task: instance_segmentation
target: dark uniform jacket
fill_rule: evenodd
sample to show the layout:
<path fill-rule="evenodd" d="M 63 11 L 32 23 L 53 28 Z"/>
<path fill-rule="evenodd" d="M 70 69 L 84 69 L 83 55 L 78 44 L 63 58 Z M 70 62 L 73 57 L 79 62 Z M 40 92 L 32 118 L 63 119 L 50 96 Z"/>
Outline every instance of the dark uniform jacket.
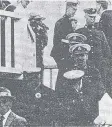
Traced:
<path fill-rule="evenodd" d="M 89 53 L 89 60 L 91 60 L 97 62 L 103 58 L 110 58 L 111 56 L 110 48 L 108 44 L 107 40 L 103 32 L 93 27 L 95 26 L 89 27 L 86 26 L 84 27 L 77 30 L 76 29 L 76 33 L 80 33 L 86 36 L 87 37 L 87 41 L 85 43 L 89 44 L 91 47 L 91 51 Z"/>
<path fill-rule="evenodd" d="M 88 59 L 92 61 L 95 65 L 96 68 L 98 68 L 101 74 L 102 78 L 104 81 L 105 84 L 107 69 L 107 65 L 108 59 L 112 58 L 111 57 L 111 53 L 109 45 L 106 38 L 104 34 L 101 30 L 99 30 L 92 26 L 93 27 L 89 27 L 85 26 L 86 27 L 81 28 L 75 31 L 78 33 L 80 33 L 86 36 L 87 37 L 87 41 L 85 43 L 89 44 L 91 46 L 91 50 L 88 55 Z"/>
<path fill-rule="evenodd" d="M 53 48 L 51 52 L 51 56 L 53 57 L 56 62 L 59 69 L 62 69 L 64 67 L 65 69 L 67 65 L 68 67 L 68 63 L 67 62 L 69 58 L 69 48 L 68 44 L 66 44 L 60 41 L 63 39 L 66 39 L 66 37 L 68 34 L 73 32 L 72 26 L 68 16 L 64 15 L 63 17 L 56 22 L 54 30 L 54 35 L 53 44 Z"/>
<path fill-rule="evenodd" d="M 54 117 L 56 122 L 61 126 L 73 126 L 78 125 L 76 126 L 83 125 L 81 126 L 88 125 L 92 125 L 94 120 L 98 115 L 98 102 L 101 98 L 103 95 L 105 91 L 101 79 L 99 72 L 97 69 L 90 66 L 86 66 L 88 67 L 84 70 L 85 72 L 85 74 L 82 79 L 82 87 L 80 92 L 77 92 L 75 88 L 74 87 L 74 81 L 72 80 L 64 80 L 63 85 L 61 88 L 56 90 L 56 97 L 54 105 Z"/>
<path fill-rule="evenodd" d="M 99 29 L 103 31 L 105 34 L 108 41 L 109 45 L 111 49 L 111 53 L 112 51 L 112 10 L 107 10 L 103 12 L 100 19 L 99 24 Z"/>
<path fill-rule="evenodd" d="M 61 41 L 62 39 L 66 39 L 66 37 L 68 34 L 73 32 L 72 26 L 68 16 L 66 15 L 63 16 L 63 17 L 56 22 L 54 30 L 53 49 L 52 47 L 51 56 L 53 57 L 57 64 L 59 70 L 56 84 L 56 87 L 60 87 L 62 83 L 63 73 L 67 70 L 65 69 L 71 66 L 70 63 L 71 63 L 69 51 L 69 45 L 62 42 Z"/>

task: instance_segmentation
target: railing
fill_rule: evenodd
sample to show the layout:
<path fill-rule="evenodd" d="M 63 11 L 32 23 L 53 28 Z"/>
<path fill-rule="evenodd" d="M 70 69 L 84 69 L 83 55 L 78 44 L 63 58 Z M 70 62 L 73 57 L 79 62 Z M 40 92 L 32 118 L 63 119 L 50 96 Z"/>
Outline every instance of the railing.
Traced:
<path fill-rule="evenodd" d="M 17 13 L 1 10 L 0 11 L 0 36 L 1 34 L 0 39 L 0 72 L 15 73 L 21 73 L 24 71 L 40 71 L 39 68 L 36 67 L 36 44 L 31 42 L 31 38 L 26 35 L 27 33 L 27 22 L 25 22 L 24 17 L 21 16 L 16 14 Z"/>
<path fill-rule="evenodd" d="M 19 16 L 15 16 L 15 14 L 13 13 L 8 12 L 1 10 L 0 11 L 0 18 L 1 16 L 0 23 L 0 47 L 1 47 L 0 50 L 0 64 L 2 69 L 0 69 L 0 70 L 10 72 L 14 73 L 13 72 L 13 71 L 15 72 L 19 72 L 15 70 L 17 69 L 14 69 L 15 65 L 15 56 L 14 41 L 14 18 L 16 19 L 20 19 L 20 17 Z M 7 30 L 6 26 L 7 26 L 6 20 L 9 16 L 8 24 L 9 22 L 9 26 Z M 9 60 L 10 61 L 10 65 L 8 65 L 8 67 L 6 66 L 7 60 L 9 64 Z M 10 29 L 10 31 L 6 31 L 8 30 Z M 7 59 L 8 56 L 8 61 Z M 7 52 L 8 50 L 8 54 Z M 5 68 L 7 67 L 7 69 Z"/>
<path fill-rule="evenodd" d="M 43 77 L 43 83 L 44 85 L 49 87 L 50 88 L 55 90 L 55 87 L 58 73 L 58 69 L 56 65 L 52 66 L 46 65 L 44 66 Z"/>

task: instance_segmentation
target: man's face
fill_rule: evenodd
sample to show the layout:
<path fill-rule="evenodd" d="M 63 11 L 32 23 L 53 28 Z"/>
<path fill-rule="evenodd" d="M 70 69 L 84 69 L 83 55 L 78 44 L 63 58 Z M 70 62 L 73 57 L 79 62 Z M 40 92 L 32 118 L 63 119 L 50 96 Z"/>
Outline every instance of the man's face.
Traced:
<path fill-rule="evenodd" d="M 76 30 L 77 25 L 77 21 L 76 20 L 72 20 L 71 22 L 73 30 Z"/>
<path fill-rule="evenodd" d="M 69 17 L 73 17 L 75 14 L 77 10 L 77 3 L 74 3 L 71 2 L 67 3 L 67 8 L 66 13 Z"/>
<path fill-rule="evenodd" d="M 21 0 L 21 3 L 24 8 L 26 8 L 29 3 L 30 3 L 29 0 Z"/>
<path fill-rule="evenodd" d="M 86 14 L 85 16 L 87 25 L 93 25 L 95 22 L 95 16 L 90 16 Z"/>
<path fill-rule="evenodd" d="M 11 100 L 10 100 L 6 98 L 0 98 L 0 114 L 4 115 L 6 113 L 9 111 L 12 105 L 12 104 Z"/>
<path fill-rule="evenodd" d="M 86 62 L 88 58 L 88 55 L 86 54 L 74 54 L 74 59 L 76 62 L 78 67 L 79 66 L 80 67 L 85 66 Z"/>

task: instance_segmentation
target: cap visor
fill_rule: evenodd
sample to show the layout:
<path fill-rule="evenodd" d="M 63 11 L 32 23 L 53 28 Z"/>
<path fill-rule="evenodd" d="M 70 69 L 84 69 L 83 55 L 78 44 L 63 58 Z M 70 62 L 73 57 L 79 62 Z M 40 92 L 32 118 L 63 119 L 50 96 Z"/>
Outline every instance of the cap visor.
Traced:
<path fill-rule="evenodd" d="M 68 79 L 77 79 L 81 78 L 84 74 L 84 71 L 80 70 L 70 70 L 72 71 L 65 72 L 63 76 Z"/>

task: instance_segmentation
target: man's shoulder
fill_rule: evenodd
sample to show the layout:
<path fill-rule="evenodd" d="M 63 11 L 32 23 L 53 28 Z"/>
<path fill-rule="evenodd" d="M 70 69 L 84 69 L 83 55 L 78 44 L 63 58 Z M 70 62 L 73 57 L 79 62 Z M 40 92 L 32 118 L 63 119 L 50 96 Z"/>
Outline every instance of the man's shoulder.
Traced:
<path fill-rule="evenodd" d="M 41 84 L 41 85 L 37 87 L 37 93 L 41 93 L 43 95 L 41 96 L 46 96 L 50 97 L 51 94 L 54 93 L 54 90 L 48 87 L 43 84 Z"/>
<path fill-rule="evenodd" d="M 77 33 L 82 34 L 86 36 L 88 30 L 86 29 L 88 28 L 82 27 L 77 29 L 76 29 L 75 33 Z"/>
<path fill-rule="evenodd" d="M 17 121 L 26 122 L 26 119 L 18 115 L 13 112 L 11 112 L 14 117 L 14 120 Z"/>
<path fill-rule="evenodd" d="M 92 64 L 94 63 L 88 60 L 87 64 L 87 68 L 88 72 L 92 74 L 92 75 L 96 75 L 94 74 L 99 75 L 99 70 L 94 66 L 96 65 Z"/>
<path fill-rule="evenodd" d="M 104 37 L 104 33 L 101 29 L 100 31 L 99 24 L 97 21 L 94 25 L 94 27 L 93 32 L 96 33 L 97 36 L 100 36 L 101 39 L 103 35 Z"/>
<path fill-rule="evenodd" d="M 64 16 L 58 20 L 55 25 L 57 26 L 61 25 L 65 22 L 67 18 Z"/>
<path fill-rule="evenodd" d="M 106 10 L 102 14 L 101 16 L 109 14 L 111 16 L 112 15 L 112 10 Z M 111 15 L 110 14 L 111 14 Z"/>
<path fill-rule="evenodd" d="M 83 27 L 76 29 L 75 33 L 76 32 L 79 32 L 84 31 L 88 28 Z"/>

